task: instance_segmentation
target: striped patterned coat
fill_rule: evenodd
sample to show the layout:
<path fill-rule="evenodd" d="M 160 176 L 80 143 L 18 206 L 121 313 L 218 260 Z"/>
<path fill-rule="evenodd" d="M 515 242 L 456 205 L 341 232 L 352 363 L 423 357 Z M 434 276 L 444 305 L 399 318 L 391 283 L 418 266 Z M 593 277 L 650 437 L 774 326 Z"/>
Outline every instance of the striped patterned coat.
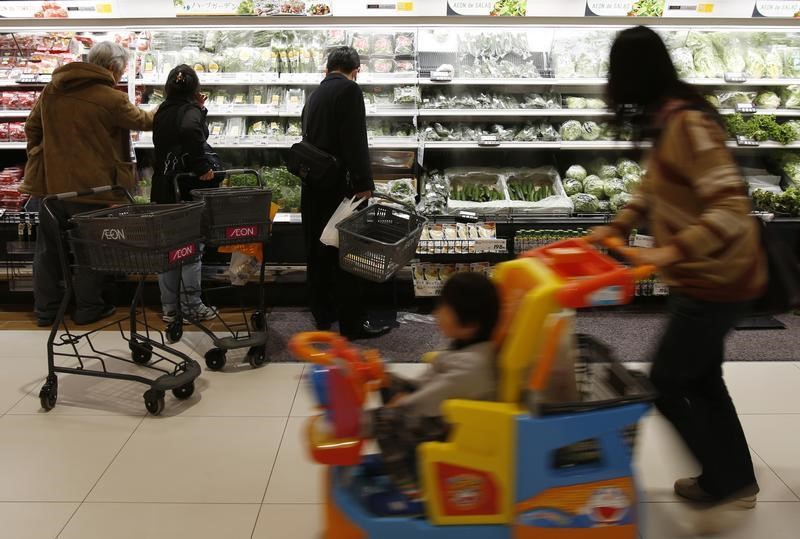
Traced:
<path fill-rule="evenodd" d="M 726 144 L 726 133 L 714 119 L 699 111 L 682 109 L 673 103 L 662 116 L 663 131 L 647 161 L 647 174 L 629 205 L 620 212 L 612 225 L 626 236 L 632 228 L 645 224 L 654 237 L 657 246 L 675 245 L 682 254 L 682 260 L 661 270 L 661 277 L 676 292 L 701 300 L 720 302 L 735 302 L 756 299 L 764 292 L 767 278 L 766 260 L 761 248 L 759 224 L 750 215 L 751 203 L 741 174 Z"/>

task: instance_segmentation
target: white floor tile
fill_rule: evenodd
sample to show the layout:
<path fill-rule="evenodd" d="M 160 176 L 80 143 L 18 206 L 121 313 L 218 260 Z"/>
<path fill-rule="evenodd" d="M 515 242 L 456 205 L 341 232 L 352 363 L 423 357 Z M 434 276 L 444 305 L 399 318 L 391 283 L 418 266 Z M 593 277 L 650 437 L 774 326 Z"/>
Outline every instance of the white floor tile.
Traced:
<path fill-rule="evenodd" d="M 268 364 L 255 370 L 248 364 L 241 367 L 219 372 L 205 370 L 197 384 L 202 383 L 202 390 L 183 402 L 174 401 L 165 411 L 165 415 L 202 416 L 271 416 L 284 418 L 289 415 L 302 378 L 303 364 L 282 364 Z M 304 385 L 300 390 L 305 390 Z"/>
<path fill-rule="evenodd" d="M 47 373 L 47 366 L 46 359 L 27 357 L 11 358 L 4 356 L 0 363 L 0 368 L 3 372 L 0 376 L 0 415 L 5 413 L 32 391 L 38 392 Z"/>
<path fill-rule="evenodd" d="M 0 350 L 3 350 L 2 359 L 39 358 L 46 364 L 46 342 L 50 331 L 32 330 L 4 330 L 0 332 Z"/>
<path fill-rule="evenodd" d="M 165 504 L 131 503 L 124 504 L 110 503 L 85 503 L 80 508 L 58 539 L 162 539 L 182 538 L 203 539 L 250 539 L 258 510 L 260 505 L 230 504 Z"/>
<path fill-rule="evenodd" d="M 753 449 L 777 475 L 796 495 L 800 496 L 800 415 L 754 415 L 741 417 L 742 423 L 750 445 Z"/>
<path fill-rule="evenodd" d="M 739 414 L 800 413 L 800 371 L 792 363 L 784 362 L 729 362 L 724 365 L 725 379 Z"/>
<path fill-rule="evenodd" d="M 88 501 L 130 502 L 235 503 L 261 503 L 285 424 L 286 418 L 148 418 L 143 423 L 91 493 Z"/>
<path fill-rule="evenodd" d="M 122 417 L 76 417 L 40 415 L 34 416 L 16 416 L 6 415 L 0 419 L 0 501 L 82 501 L 142 419 Z"/>
<path fill-rule="evenodd" d="M 269 504 L 276 503 L 300 504 L 319 503 L 323 502 L 323 475 L 324 467 L 311 461 L 308 455 L 305 430 L 307 418 L 290 418 L 283 439 L 264 502 Z"/>
<path fill-rule="evenodd" d="M 658 414 L 650 414 L 640 425 L 640 436 L 637 446 L 636 459 L 638 478 L 643 489 L 645 500 L 651 502 L 673 502 L 678 501 L 673 492 L 673 485 L 676 478 L 697 475 L 700 469 L 670 424 Z M 759 500 L 769 502 L 800 501 L 773 472 L 761 458 L 753 454 L 753 460 L 760 487 Z"/>
<path fill-rule="evenodd" d="M 0 502 L 0 533 L 5 537 L 16 539 L 47 539 L 56 537 L 78 507 L 79 503 L 28 503 Z"/>
<path fill-rule="evenodd" d="M 324 505 L 317 504 L 266 504 L 262 507 L 252 539 L 322 539 Z"/>
<path fill-rule="evenodd" d="M 800 503 L 760 502 L 755 509 L 747 511 L 731 511 L 722 515 L 720 532 L 710 536 L 728 539 L 797 539 L 800 526 Z M 709 521 L 708 514 L 696 511 L 681 503 L 647 503 L 644 508 L 645 523 L 641 535 L 643 539 L 674 539 L 688 537 L 698 537 L 698 526 Z"/>

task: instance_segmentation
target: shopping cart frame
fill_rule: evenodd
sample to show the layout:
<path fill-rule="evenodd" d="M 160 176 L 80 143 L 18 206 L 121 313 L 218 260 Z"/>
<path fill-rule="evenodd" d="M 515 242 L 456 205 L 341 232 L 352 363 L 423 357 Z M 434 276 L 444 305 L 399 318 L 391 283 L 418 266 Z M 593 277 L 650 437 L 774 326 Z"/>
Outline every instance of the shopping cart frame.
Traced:
<path fill-rule="evenodd" d="M 139 383 L 149 386 L 143 396 L 147 411 L 153 415 L 160 415 L 165 407 L 165 393 L 170 390 L 178 400 L 188 399 L 195 392 L 194 380 L 202 373 L 199 364 L 184 353 L 167 346 L 163 334 L 148 323 L 142 299 L 145 277 L 141 274 L 127 316 L 107 323 L 96 329 L 83 333 L 72 332 L 66 322 L 66 312 L 75 293 L 69 258 L 67 231 L 62 225 L 59 230 L 58 253 L 65 284 L 65 291 L 47 340 L 48 374 L 39 394 L 41 407 L 47 412 L 55 407 L 58 395 L 58 374 L 70 374 L 114 379 Z M 128 358 L 114 353 L 99 351 L 92 342 L 92 336 L 113 327 L 117 328 L 123 341 L 127 342 L 132 355 Z M 47 196 L 42 200 L 41 211 L 46 211 L 56 221 L 51 205 L 55 201 L 112 192 L 123 193 L 132 204 L 133 199 L 123 187 L 115 185 L 94 188 L 78 192 L 70 192 Z M 131 363 L 154 373 L 155 378 L 109 370 L 108 360 Z M 78 360 L 78 367 L 56 366 L 56 358 L 72 358 Z M 83 353 L 78 346 L 84 338 L 92 353 Z M 88 359 L 100 362 L 100 369 L 91 369 L 86 366 Z M 142 319 L 138 319 L 138 310 L 141 305 Z M 124 325 L 128 322 L 128 334 L 126 337 Z"/>
<path fill-rule="evenodd" d="M 223 290 L 236 289 L 238 298 L 242 321 L 238 323 L 227 323 L 218 310 L 212 320 L 220 321 L 228 335 L 220 337 L 203 322 L 192 317 L 190 313 L 183 313 L 181 300 L 177 306 L 177 318 L 166 327 L 167 341 L 173 343 L 179 341 L 183 334 L 183 326 L 184 320 L 199 329 L 212 340 L 214 346 L 203 355 L 208 369 L 215 371 L 223 370 L 227 362 L 227 351 L 248 348 L 245 358 L 252 368 L 258 368 L 267 362 L 266 350 L 267 340 L 265 279 L 266 275 L 266 251 L 268 240 L 258 242 L 246 242 L 261 244 L 263 256 L 260 264 L 258 285 L 259 290 L 257 307 L 248 318 L 243 296 L 243 286 L 223 285 L 203 289 L 203 295 L 218 293 Z M 215 177 L 228 177 L 233 174 L 253 174 L 257 181 L 258 188 L 265 189 L 261 175 L 256 169 L 230 169 L 215 172 Z M 173 183 L 176 201 L 181 203 L 180 180 L 196 178 L 195 173 L 180 173 L 174 176 Z M 207 238 L 204 245 L 214 247 L 221 245 Z M 180 278 L 179 289 L 183 295 L 183 284 Z"/>

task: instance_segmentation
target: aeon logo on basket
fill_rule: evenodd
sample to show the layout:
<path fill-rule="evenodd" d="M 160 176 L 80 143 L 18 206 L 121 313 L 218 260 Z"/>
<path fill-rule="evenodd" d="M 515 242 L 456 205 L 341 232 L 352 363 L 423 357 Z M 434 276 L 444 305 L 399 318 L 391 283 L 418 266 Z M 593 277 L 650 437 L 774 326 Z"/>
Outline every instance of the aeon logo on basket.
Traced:
<path fill-rule="evenodd" d="M 126 238 L 125 231 L 121 229 L 103 229 L 101 233 L 101 239 L 106 240 L 125 240 Z"/>
<path fill-rule="evenodd" d="M 241 238 L 248 238 L 257 237 L 258 233 L 258 227 L 255 225 L 249 225 L 251 226 L 231 227 L 226 229 L 226 239 Z"/>
<path fill-rule="evenodd" d="M 169 252 L 169 259 L 170 263 L 176 263 L 191 257 L 197 253 L 197 249 L 195 244 L 189 244 L 182 247 L 176 249 Z"/>

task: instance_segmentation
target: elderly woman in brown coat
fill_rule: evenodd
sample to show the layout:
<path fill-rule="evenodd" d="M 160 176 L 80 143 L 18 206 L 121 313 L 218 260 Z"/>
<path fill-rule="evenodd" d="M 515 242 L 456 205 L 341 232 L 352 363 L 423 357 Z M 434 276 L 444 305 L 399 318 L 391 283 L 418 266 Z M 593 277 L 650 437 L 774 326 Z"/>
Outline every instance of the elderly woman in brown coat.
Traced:
<path fill-rule="evenodd" d="M 100 42 L 91 49 L 87 62 L 76 62 L 60 67 L 53 73 L 52 82 L 45 87 L 25 125 L 28 160 L 25 171 L 25 180 L 21 190 L 37 197 L 113 184 L 130 189 L 135 186 L 135 167 L 131 155 L 130 130 L 152 130 L 153 115 L 137 108 L 129 100 L 127 94 L 116 88 L 128 65 L 128 55 L 125 49 L 111 42 Z M 93 199 L 75 199 L 54 205 L 55 220 L 46 212 L 41 212 L 34 262 L 34 288 L 35 312 L 39 326 L 51 325 L 63 295 L 60 283 L 62 278 L 58 256 L 59 227 L 73 214 L 98 208 L 120 201 L 112 197 L 99 196 Z M 102 276 L 88 270 L 82 270 L 74 277 L 76 304 L 72 317 L 76 324 L 89 324 L 114 313 L 113 306 L 106 304 L 102 297 Z"/>

